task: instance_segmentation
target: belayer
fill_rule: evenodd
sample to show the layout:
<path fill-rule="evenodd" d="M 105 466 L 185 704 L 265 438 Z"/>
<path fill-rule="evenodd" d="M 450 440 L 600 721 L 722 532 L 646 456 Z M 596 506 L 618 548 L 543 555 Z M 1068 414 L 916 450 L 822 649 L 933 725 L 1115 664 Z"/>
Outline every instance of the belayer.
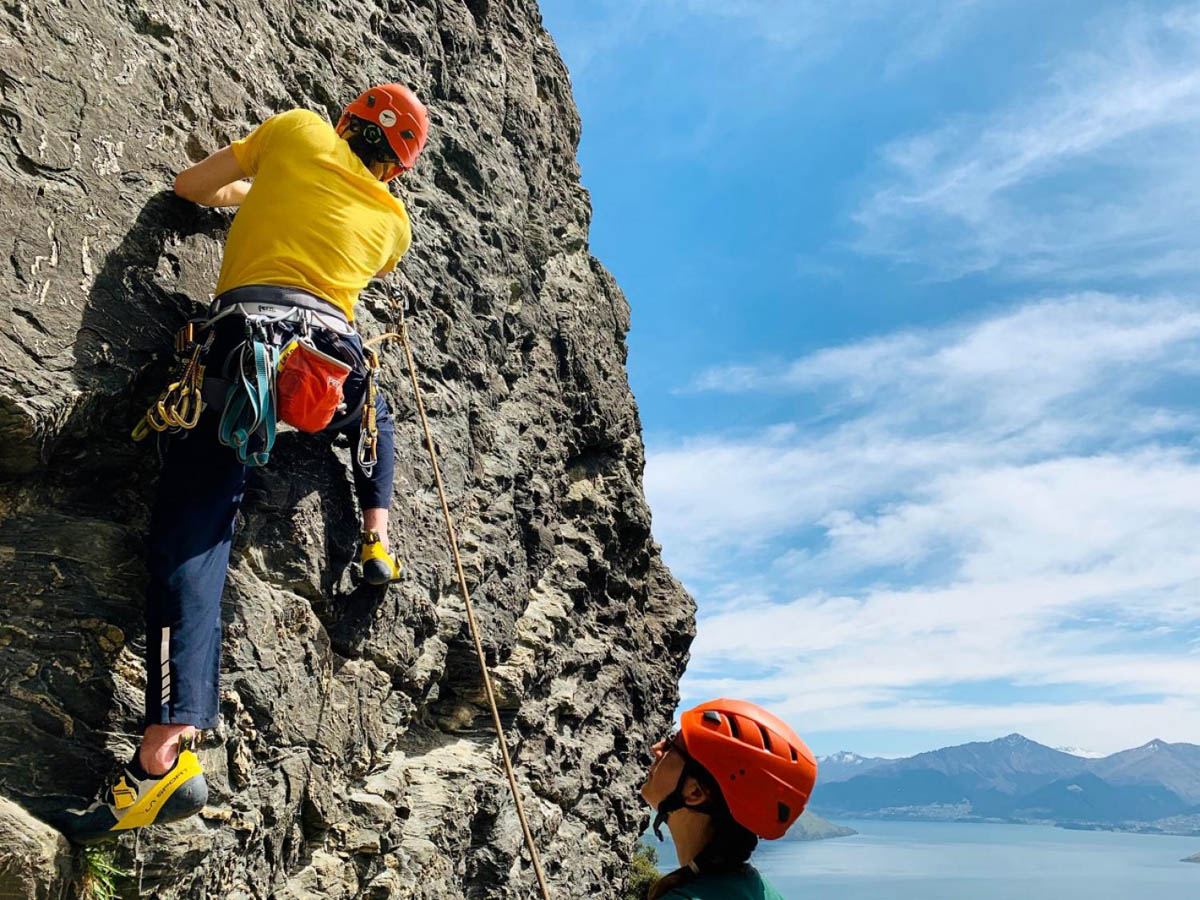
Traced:
<path fill-rule="evenodd" d="M 782 900 L 781 896 L 748 862 L 759 838 L 780 839 L 802 813 L 816 781 L 816 759 L 802 740 L 780 719 L 753 703 L 719 698 L 684 712 L 679 729 L 652 747 L 654 760 L 640 792 L 657 812 L 653 828 L 660 839 L 662 823 L 670 830 L 680 868 L 658 880 L 650 889 L 648 900 Z"/>
<path fill-rule="evenodd" d="M 387 83 L 367 90 L 346 108 L 336 127 L 309 110 L 295 109 L 270 117 L 249 135 L 177 175 L 175 193 L 204 206 L 240 206 L 227 236 L 216 294 L 207 318 L 189 324 L 175 342 L 186 363 L 181 375 L 154 404 L 135 433 L 166 432 L 166 453 L 150 525 L 145 616 L 147 629 L 144 733 L 138 751 L 86 810 L 70 810 L 59 824 L 71 838 L 85 842 L 154 823 L 171 822 L 197 813 L 207 801 L 207 784 L 193 748 L 196 731 L 217 726 L 222 597 L 235 522 L 250 467 L 268 462 L 278 417 L 305 431 L 332 430 L 348 434 L 354 449 L 353 475 L 363 518 L 362 562 L 365 580 L 380 585 L 399 577 L 400 564 L 388 550 L 387 523 L 393 488 L 393 426 L 387 404 L 373 384 L 375 360 L 353 327 L 357 295 L 372 278 L 391 272 L 411 243 L 407 210 L 386 184 L 415 165 L 428 136 L 428 112 L 409 87 Z"/>

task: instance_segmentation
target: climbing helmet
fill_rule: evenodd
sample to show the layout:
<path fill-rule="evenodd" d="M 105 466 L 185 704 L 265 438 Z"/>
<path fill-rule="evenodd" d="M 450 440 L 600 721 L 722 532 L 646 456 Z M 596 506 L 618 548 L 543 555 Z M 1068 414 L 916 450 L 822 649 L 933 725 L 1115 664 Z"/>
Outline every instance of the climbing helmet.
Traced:
<path fill-rule="evenodd" d="M 682 744 L 687 756 L 716 779 L 733 819 L 762 839 L 781 838 L 803 811 L 816 782 L 817 763 L 810 749 L 783 721 L 755 704 L 742 700 L 718 699 L 700 705 L 683 713 L 677 741 Z"/>
<path fill-rule="evenodd" d="M 378 128 L 397 160 L 396 164 L 380 179 L 387 182 L 414 166 L 426 143 L 429 128 L 428 111 L 411 89 L 404 85 L 395 83 L 374 86 L 365 91 L 344 109 L 337 126 L 338 134 L 344 134 L 354 117 Z"/>

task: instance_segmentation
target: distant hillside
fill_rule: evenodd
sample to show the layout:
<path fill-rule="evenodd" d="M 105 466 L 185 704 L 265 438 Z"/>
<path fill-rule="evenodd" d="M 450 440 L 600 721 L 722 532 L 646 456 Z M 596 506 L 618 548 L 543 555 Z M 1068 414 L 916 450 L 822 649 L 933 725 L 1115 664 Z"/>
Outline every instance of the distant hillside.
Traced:
<path fill-rule="evenodd" d="M 1089 763 L 1089 770 L 1112 784 L 1135 785 L 1162 785 L 1177 794 L 1192 805 L 1200 805 L 1200 746 L 1182 743 L 1172 744 L 1155 740 L 1137 748 L 1121 752 Z"/>
<path fill-rule="evenodd" d="M 865 757 L 849 751 L 842 751 L 831 755 L 818 758 L 818 783 L 831 783 L 844 781 L 865 773 L 881 765 L 893 762 L 889 758 Z"/>
<path fill-rule="evenodd" d="M 810 811 L 806 810 L 788 831 L 785 840 L 804 841 L 813 841 L 854 835 L 858 833 L 853 829 L 833 823 Z"/>
<path fill-rule="evenodd" d="M 1073 827 L 1200 834 L 1200 746 L 1153 741 L 1141 747 L 1093 760 L 1047 747 L 1015 733 L 990 742 L 975 742 L 923 753 L 904 759 L 879 762 L 864 772 L 839 781 L 820 776 L 813 797 L 813 807 L 825 814 L 873 817 L 1007 821 L 1048 821 Z"/>
<path fill-rule="evenodd" d="M 1084 822 L 1152 821 L 1189 812 L 1189 804 L 1165 787 L 1144 785 L 1119 786 L 1111 784 L 1090 772 L 1072 778 L 1060 780 L 1014 800 L 1010 807 L 1010 815 L 1019 818 L 1050 818 Z"/>
<path fill-rule="evenodd" d="M 823 784 L 819 782 L 812 796 L 813 806 L 824 811 L 835 810 L 844 813 L 861 813 L 890 809 L 895 810 L 939 804 L 957 804 L 966 802 L 966 792 L 952 779 L 940 772 L 925 770 L 915 770 L 881 774 L 870 773 L 842 782 Z"/>

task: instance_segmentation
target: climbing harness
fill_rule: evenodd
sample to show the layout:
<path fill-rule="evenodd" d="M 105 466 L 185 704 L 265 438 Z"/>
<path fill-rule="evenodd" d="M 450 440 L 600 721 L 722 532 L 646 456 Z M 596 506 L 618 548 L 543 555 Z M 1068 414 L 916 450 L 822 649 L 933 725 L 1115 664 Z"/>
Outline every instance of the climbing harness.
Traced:
<path fill-rule="evenodd" d="M 477 656 L 479 667 L 511 792 L 543 900 L 549 900 L 550 895 L 524 807 L 507 744 L 471 598 L 467 584 L 456 534 L 446 495 L 436 451 L 416 373 L 416 368 L 408 336 L 403 305 L 398 299 L 393 284 L 384 280 L 390 299 L 399 311 L 398 334 L 392 333 L 373 339 L 372 343 L 396 336 L 402 343 L 412 386 L 416 407 L 421 423 L 444 518 L 449 543 L 465 608 L 467 619 Z"/>
<path fill-rule="evenodd" d="M 205 326 L 210 328 L 227 315 L 243 316 L 247 335 L 228 358 L 237 355 L 236 375 L 225 394 L 218 436 L 221 443 L 231 447 L 244 465 L 265 466 L 274 444 L 277 418 L 304 430 L 319 430 L 328 426 L 341 402 L 341 386 L 352 367 L 317 350 L 309 338 L 314 325 L 344 336 L 354 335 L 354 329 L 328 303 L 296 289 L 249 286 L 228 291 L 216 300 Z M 285 346 L 282 372 L 279 345 L 284 326 L 296 325 L 302 333 L 295 346 Z M 337 385 L 331 387 L 326 379 L 332 374 Z"/>
<path fill-rule="evenodd" d="M 220 411 L 218 441 L 234 450 L 240 462 L 253 467 L 267 464 L 275 441 L 277 419 L 304 431 L 339 430 L 361 415 L 362 424 L 358 455 L 368 477 L 377 461 L 378 437 L 375 376 L 379 364 L 374 350 L 353 361 L 366 369 L 366 386 L 354 408 L 346 411 L 342 385 L 356 366 L 318 350 L 310 337 L 313 328 L 322 328 L 343 338 L 357 335 L 347 320 L 330 304 L 300 290 L 278 286 L 252 285 L 227 291 L 214 301 L 206 318 L 191 320 L 176 337 L 176 352 L 184 361 L 179 375 L 148 410 L 133 431 L 133 440 L 142 440 L 152 432 L 183 431 L 196 427 L 205 406 Z M 230 316 L 241 316 L 246 330 L 242 340 L 206 375 L 206 360 L 214 340 L 217 324 Z M 199 332 L 208 332 L 202 344 L 195 340 Z"/>

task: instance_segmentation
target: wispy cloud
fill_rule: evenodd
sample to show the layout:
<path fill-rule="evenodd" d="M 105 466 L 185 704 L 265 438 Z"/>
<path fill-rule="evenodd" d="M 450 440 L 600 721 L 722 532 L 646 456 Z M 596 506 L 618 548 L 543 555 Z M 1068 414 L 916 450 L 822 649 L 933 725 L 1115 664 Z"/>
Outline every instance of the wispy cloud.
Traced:
<path fill-rule="evenodd" d="M 611 60 L 613 56 L 648 39 L 656 29 L 653 17 L 655 6 L 650 0 L 595 0 L 585 4 L 571 2 L 570 13 L 555 13 L 559 23 L 552 35 L 574 78 L 578 79 L 590 70 Z"/>
<path fill-rule="evenodd" d="M 554 36 L 576 77 L 600 65 L 631 45 L 682 34 L 709 47 L 711 56 L 703 64 L 723 59 L 727 47 L 757 46 L 759 56 L 738 55 L 740 70 L 720 73 L 732 90 L 755 71 L 767 68 L 778 73 L 780 61 L 786 61 L 786 68 L 795 72 L 838 56 L 849 46 L 859 47 L 858 56 L 891 75 L 936 58 L 985 9 L 996 4 L 995 0 L 914 0 L 905 4 L 890 0 L 850 0 L 835 5 L 821 0 L 646 0 L 597 0 L 554 11 Z M 754 99 L 743 95 L 742 103 Z M 719 113 L 721 102 L 712 107 Z"/>
<path fill-rule="evenodd" d="M 960 729 L 965 721 L 1007 722 L 1006 729 L 1049 720 L 1035 702 L 1014 703 L 1023 693 L 1063 684 L 1096 694 L 1059 708 L 1054 740 L 1114 748 L 1129 737 L 1124 727 L 1155 703 L 1183 715 L 1171 727 L 1200 730 L 1200 704 L 1188 699 L 1200 674 L 1200 558 L 1192 537 L 1200 531 L 1200 458 L 1193 440 L 1198 423 L 1183 385 L 1200 350 L 1200 307 L 1175 299 L 1139 300 L 1092 294 L 1038 302 L 968 323 L 906 332 L 825 350 L 778 366 L 742 366 L 701 375 L 698 389 L 792 392 L 812 409 L 806 420 L 741 438 L 715 436 L 652 449 L 646 485 L 668 560 L 699 593 L 705 612 L 685 689 L 694 696 L 724 691 L 772 699 L 810 730 L 882 728 L 906 710 L 923 728 Z M 983 704 L 945 696 L 994 680 L 1014 685 L 1005 703 Z M 1106 719 L 1088 719 L 1097 705 L 1113 707 Z"/>
<path fill-rule="evenodd" d="M 854 216 L 861 230 L 857 249 L 923 267 L 942 278 L 995 269 L 1007 276 L 1049 276 L 1072 280 L 1100 275 L 1146 278 L 1195 269 L 1200 231 L 1194 212 L 1200 197 L 1200 176 L 1194 162 L 1200 147 L 1200 9 L 1190 5 L 1157 16 L 1137 11 L 1107 18 L 1088 35 L 1089 53 L 1072 53 L 1053 64 L 1038 96 L 1024 96 L 1000 112 L 961 118 L 891 144 L 882 151 L 882 176 Z"/>
<path fill-rule="evenodd" d="M 845 276 L 845 270 L 843 266 L 826 260 L 817 255 L 807 254 L 802 254 L 797 257 L 795 268 L 796 274 L 804 278 L 823 281 L 835 281 Z"/>
<path fill-rule="evenodd" d="M 900 4 L 892 0 L 849 0 L 835 4 L 820 0 L 668 0 L 663 6 L 696 18 L 701 17 L 720 21 L 726 29 L 734 29 L 763 43 L 810 61 L 822 59 L 837 54 L 848 44 L 862 42 L 872 44 L 872 56 L 881 54 L 886 68 L 893 72 L 936 57 L 952 39 L 981 9 L 994 4 L 980 0 L 917 0 Z M 882 31 L 892 39 L 881 45 L 875 42 Z"/>

